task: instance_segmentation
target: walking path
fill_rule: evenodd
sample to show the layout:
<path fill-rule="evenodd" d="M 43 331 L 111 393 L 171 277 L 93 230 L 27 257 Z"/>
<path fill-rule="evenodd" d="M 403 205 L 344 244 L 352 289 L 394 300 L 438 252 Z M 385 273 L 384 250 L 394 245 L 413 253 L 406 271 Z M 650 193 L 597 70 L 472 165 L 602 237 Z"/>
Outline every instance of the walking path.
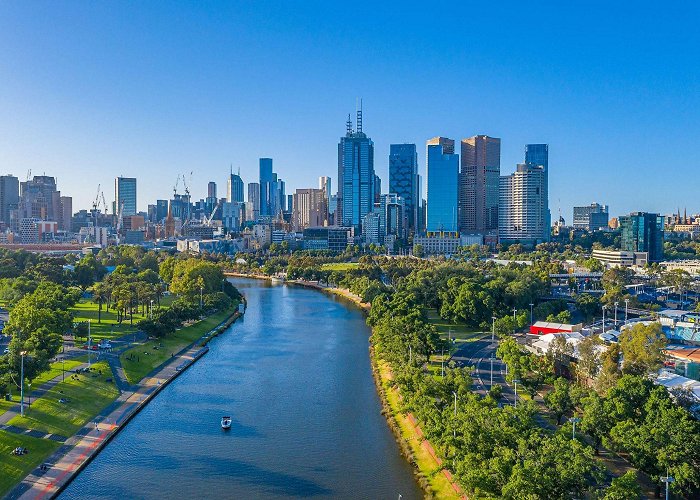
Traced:
<path fill-rule="evenodd" d="M 99 452 L 104 445 L 164 387 L 210 349 L 200 345 L 201 341 L 217 330 L 227 319 L 205 334 L 199 339 L 149 374 L 138 385 L 130 386 L 126 380 L 116 353 L 108 353 L 107 361 L 116 357 L 116 361 L 110 363 L 116 384 L 120 389 L 121 395 L 94 418 L 94 421 L 85 425 L 70 438 L 61 437 L 64 444 L 44 462 L 49 466 L 44 471 L 40 466 L 33 471 L 7 495 L 6 499 L 34 499 L 51 498 L 67 485 L 74 476 L 78 472 Z M 59 382 L 60 376 L 43 385 L 44 392 Z M 47 434 L 37 437 L 50 437 Z M 50 387 L 44 387 L 53 382 Z"/>

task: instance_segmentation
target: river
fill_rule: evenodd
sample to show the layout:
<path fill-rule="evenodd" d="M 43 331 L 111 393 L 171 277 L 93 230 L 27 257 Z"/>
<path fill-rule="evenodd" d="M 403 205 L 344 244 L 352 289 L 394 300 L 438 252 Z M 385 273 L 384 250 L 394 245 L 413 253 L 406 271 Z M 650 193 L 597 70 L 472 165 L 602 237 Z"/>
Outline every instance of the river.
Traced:
<path fill-rule="evenodd" d="M 245 317 L 210 343 L 211 351 L 162 391 L 114 439 L 63 492 L 60 498 L 283 498 L 296 497 L 392 499 L 422 498 L 408 462 L 404 459 L 383 416 L 371 372 L 368 349 L 369 330 L 359 309 L 314 290 L 243 279 L 232 280 L 249 301 Z M 220 428 L 221 415 L 233 416 L 233 428 L 226 432 Z"/>

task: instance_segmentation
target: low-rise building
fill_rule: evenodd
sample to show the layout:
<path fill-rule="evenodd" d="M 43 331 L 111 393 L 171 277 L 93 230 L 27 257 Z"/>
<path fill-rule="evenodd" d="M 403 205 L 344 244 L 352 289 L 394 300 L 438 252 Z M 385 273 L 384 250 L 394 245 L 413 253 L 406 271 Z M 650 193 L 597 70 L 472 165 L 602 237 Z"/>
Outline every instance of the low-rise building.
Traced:
<path fill-rule="evenodd" d="M 348 243 L 352 241 L 352 233 L 351 228 L 343 227 L 315 227 L 304 229 L 303 234 L 304 241 L 303 246 L 305 250 L 327 250 L 340 253 L 346 250 Z"/>
<path fill-rule="evenodd" d="M 596 250 L 593 251 L 591 256 L 595 259 L 600 261 L 608 267 L 622 267 L 643 266 L 647 264 L 648 260 L 648 254 L 645 252 L 623 251 L 603 250 Z"/>

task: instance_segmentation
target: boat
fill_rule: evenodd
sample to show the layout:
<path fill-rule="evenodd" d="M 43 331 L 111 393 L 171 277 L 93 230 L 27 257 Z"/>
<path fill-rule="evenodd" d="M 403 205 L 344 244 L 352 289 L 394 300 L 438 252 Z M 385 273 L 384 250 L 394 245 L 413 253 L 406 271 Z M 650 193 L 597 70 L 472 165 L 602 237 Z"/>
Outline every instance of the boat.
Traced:
<path fill-rule="evenodd" d="M 232 424 L 232 420 L 230 416 L 223 416 L 221 420 L 221 425 L 222 429 L 226 430 L 230 429 Z"/>

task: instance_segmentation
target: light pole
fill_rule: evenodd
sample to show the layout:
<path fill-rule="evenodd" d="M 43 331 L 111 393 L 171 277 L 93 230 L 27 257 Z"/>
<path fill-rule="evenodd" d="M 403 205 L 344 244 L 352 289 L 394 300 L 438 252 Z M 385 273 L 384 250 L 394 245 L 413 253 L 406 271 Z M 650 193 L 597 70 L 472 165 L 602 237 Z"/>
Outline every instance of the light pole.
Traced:
<path fill-rule="evenodd" d="M 629 299 L 625 299 L 625 325 L 627 324 L 628 318 L 628 311 Z"/>
<path fill-rule="evenodd" d="M 618 306 L 619 302 L 615 302 L 614 305 L 615 309 L 614 314 L 614 320 L 615 328 L 617 328 L 617 314 Z"/>
<path fill-rule="evenodd" d="M 495 325 L 496 317 L 494 316 L 492 316 L 492 343 L 495 339 Z"/>
<path fill-rule="evenodd" d="M 150 305 L 149 318 L 152 319 L 153 305 L 154 301 L 152 300 L 150 300 Z"/>
<path fill-rule="evenodd" d="M 490 359 L 490 388 L 494 387 L 493 386 L 493 359 L 494 361 L 493 354 L 492 353 L 492 357 Z"/>
<path fill-rule="evenodd" d="M 26 351 L 22 351 L 20 352 L 21 358 L 21 403 L 20 408 L 22 418 L 24 415 L 24 358 L 26 354 Z"/>
<path fill-rule="evenodd" d="M 444 346 L 441 350 L 441 375 L 444 379 Z"/>
<path fill-rule="evenodd" d="M 668 470 L 667 472 L 667 476 L 662 476 L 660 480 L 666 484 L 665 489 L 665 496 L 666 500 L 670 499 L 669 498 L 669 487 L 670 483 L 674 482 L 676 480 L 674 478 L 668 475 Z"/>
<path fill-rule="evenodd" d="M 203 286 L 200 285 L 200 314 L 203 307 Z"/>
<path fill-rule="evenodd" d="M 530 324 L 532 327 L 533 323 L 533 308 L 534 304 L 532 303 L 530 303 Z"/>
<path fill-rule="evenodd" d="M 570 421 L 573 424 L 572 439 L 575 439 L 576 424 L 580 422 L 581 420 L 580 418 L 576 417 L 572 417 L 570 418 L 569 419 L 569 423 Z"/>
<path fill-rule="evenodd" d="M 515 335 L 517 326 L 516 314 L 517 310 L 514 306 L 513 310 L 514 328 L 513 334 L 514 333 Z"/>
<path fill-rule="evenodd" d="M 91 327 L 91 323 L 89 319 L 88 322 L 88 368 L 92 367 L 91 366 L 91 353 L 92 348 Z"/>
<path fill-rule="evenodd" d="M 520 381 L 519 379 L 515 379 L 513 380 L 514 386 L 514 407 L 517 408 L 517 399 L 518 401 L 517 392 L 517 385 Z"/>
<path fill-rule="evenodd" d="M 604 335 L 605 331 L 605 311 L 606 307 L 604 304 L 602 307 L 603 316 L 602 325 L 602 332 Z"/>
<path fill-rule="evenodd" d="M 413 346 L 409 345 L 409 364 L 412 364 L 412 347 Z"/>
<path fill-rule="evenodd" d="M 65 381 L 65 357 L 62 357 L 61 362 L 62 360 L 62 381 Z"/>

